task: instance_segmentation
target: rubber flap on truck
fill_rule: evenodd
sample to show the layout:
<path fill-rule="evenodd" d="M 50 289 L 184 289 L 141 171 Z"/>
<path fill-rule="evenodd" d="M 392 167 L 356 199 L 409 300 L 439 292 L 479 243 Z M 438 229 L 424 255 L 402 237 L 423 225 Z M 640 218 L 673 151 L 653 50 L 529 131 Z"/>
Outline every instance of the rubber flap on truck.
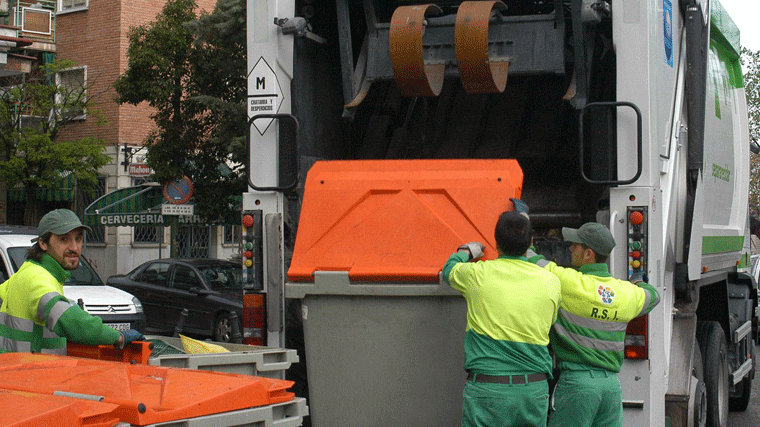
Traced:
<path fill-rule="evenodd" d="M 247 375 L 131 364 L 54 355 L 23 353 L 0 353 L 0 390 L 34 393 L 44 395 L 60 394 L 97 397 L 102 397 L 102 402 L 118 405 L 114 412 L 121 421 L 137 426 L 147 425 L 233 411 L 291 401 L 295 393 L 287 392 L 294 382 Z"/>
<path fill-rule="evenodd" d="M 316 162 L 307 174 L 295 246 L 287 278 L 292 281 L 313 281 L 314 271 L 347 271 L 351 280 L 361 282 L 438 282 L 441 269 L 448 256 L 460 245 L 472 241 L 479 241 L 486 245 L 485 259 L 497 258 L 494 230 L 499 215 L 506 210 L 513 210 L 512 198 L 519 198 L 522 190 L 523 172 L 515 159 L 495 159 L 479 160 L 465 159 L 461 160 L 369 160 Z"/>

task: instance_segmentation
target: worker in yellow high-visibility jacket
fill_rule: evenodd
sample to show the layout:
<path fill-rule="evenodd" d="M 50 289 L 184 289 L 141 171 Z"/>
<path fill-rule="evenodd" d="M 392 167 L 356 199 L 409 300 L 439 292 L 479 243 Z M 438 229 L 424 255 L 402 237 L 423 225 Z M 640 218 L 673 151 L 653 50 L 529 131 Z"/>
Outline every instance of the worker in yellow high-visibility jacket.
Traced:
<path fill-rule="evenodd" d="M 121 348 L 132 341 L 142 339 L 142 335 L 136 330 L 119 332 L 103 324 L 101 318 L 90 315 L 63 295 L 63 284 L 70 277 L 70 272 L 78 267 L 84 238 L 84 232 L 90 228 L 82 224 L 74 212 L 66 209 L 57 209 L 46 214 L 39 223 L 37 240 L 28 252 L 27 258 L 18 271 L 0 286 L 0 297 L 2 301 L 0 308 L 0 352 L 37 352 L 66 355 L 66 339 L 89 345 L 114 345 Z"/>
<path fill-rule="evenodd" d="M 450 286 L 463 294 L 467 303 L 467 322 L 465 338 L 465 366 L 468 376 L 463 393 L 463 426 L 546 426 L 549 393 L 547 379 L 552 373 L 552 361 L 547 348 L 550 328 L 555 319 L 560 302 L 560 283 L 555 275 L 526 261 L 525 252 L 532 243 L 530 220 L 515 212 L 510 211 L 502 213 L 496 225 L 495 238 L 499 255 L 495 260 L 468 262 L 483 257 L 484 246 L 476 241 L 462 246 L 446 261 L 442 272 L 443 278 Z"/>
<path fill-rule="evenodd" d="M 557 319 L 550 335 L 552 348 L 560 371 L 560 376 L 554 393 L 549 427 L 621 427 L 623 422 L 622 392 L 618 376 L 622 363 L 626 328 L 629 321 L 652 310 L 660 302 L 660 295 L 654 287 L 644 281 L 643 273 L 636 274 L 630 282 L 613 278 L 609 272 L 606 260 L 615 245 L 613 235 L 601 223 L 589 222 L 576 229 L 562 228 L 563 239 L 573 243 L 570 248 L 573 268 L 565 268 L 546 260 L 531 249 L 527 253 L 528 259 L 556 275 L 560 280 L 562 288 L 562 300 Z M 528 209 L 521 201 L 515 201 L 516 209 L 527 214 Z"/>

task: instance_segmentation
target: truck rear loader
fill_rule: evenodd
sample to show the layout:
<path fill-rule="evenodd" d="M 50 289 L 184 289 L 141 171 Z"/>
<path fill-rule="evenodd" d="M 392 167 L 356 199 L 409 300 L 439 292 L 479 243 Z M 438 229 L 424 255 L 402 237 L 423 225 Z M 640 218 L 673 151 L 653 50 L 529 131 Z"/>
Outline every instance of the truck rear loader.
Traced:
<path fill-rule="evenodd" d="M 756 278 L 749 274 L 748 192 L 750 144 L 738 29 L 717 0 L 530 0 L 417 2 L 404 0 L 247 0 L 249 156 L 248 191 L 243 194 L 243 233 L 246 304 L 243 326 L 245 338 L 266 338 L 268 345 L 278 347 L 299 333 L 300 323 L 286 329 L 286 304 L 297 304 L 305 345 L 311 419 L 315 426 L 460 425 L 465 300 L 442 283 L 438 271 L 458 244 L 475 239 L 487 243 L 486 257 L 496 257 L 493 226 L 500 211 L 512 209 L 509 197 L 520 197 L 529 204 L 538 250 L 561 264 L 570 261 L 557 230 L 595 220 L 609 227 L 617 243 L 608 261 L 612 275 L 623 280 L 642 270 L 663 297 L 658 308 L 629 324 L 621 381 L 626 426 L 726 426 L 728 409 L 746 409 L 755 370 L 754 345 L 758 332 Z"/>

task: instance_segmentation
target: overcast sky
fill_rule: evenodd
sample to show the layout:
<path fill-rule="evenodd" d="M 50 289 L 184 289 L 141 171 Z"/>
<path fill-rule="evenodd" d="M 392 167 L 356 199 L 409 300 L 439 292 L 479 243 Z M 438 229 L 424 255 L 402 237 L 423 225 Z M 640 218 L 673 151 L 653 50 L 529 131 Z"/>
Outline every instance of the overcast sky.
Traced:
<path fill-rule="evenodd" d="M 725 9 L 739 28 L 740 32 L 740 38 L 742 46 L 754 51 L 760 51 L 760 0 L 719 0 Z"/>

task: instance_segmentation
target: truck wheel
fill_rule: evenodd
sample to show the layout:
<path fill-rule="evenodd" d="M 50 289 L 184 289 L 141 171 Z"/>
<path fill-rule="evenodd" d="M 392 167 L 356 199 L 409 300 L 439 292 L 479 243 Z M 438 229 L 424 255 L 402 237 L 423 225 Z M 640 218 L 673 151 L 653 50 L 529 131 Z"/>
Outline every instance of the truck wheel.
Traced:
<path fill-rule="evenodd" d="M 694 382 L 692 395 L 693 399 L 691 411 L 690 412 L 692 424 L 688 426 L 699 427 L 706 427 L 707 423 L 707 402 L 705 386 L 701 380 L 692 379 Z"/>
<path fill-rule="evenodd" d="M 729 409 L 732 411 L 744 411 L 747 409 L 750 399 L 752 384 L 752 375 L 750 374 L 743 379 L 737 386 L 737 391 L 740 391 L 740 395 L 729 399 Z M 750 357 L 753 361 L 753 371 L 755 366 L 754 359 L 755 361 L 755 348 L 753 340 L 748 340 L 748 345 L 750 345 Z"/>
<path fill-rule="evenodd" d="M 704 381 L 704 372 L 701 351 L 698 343 L 695 342 L 693 351 L 692 372 L 692 390 L 690 395 L 691 401 L 690 400 L 689 417 L 692 423 L 686 424 L 690 427 L 705 427 L 707 423 L 707 402 L 706 391 Z"/>
<path fill-rule="evenodd" d="M 214 340 L 218 342 L 231 342 L 232 338 L 232 329 L 230 317 L 229 313 L 223 312 L 218 315 L 215 321 L 214 328 Z"/>
<path fill-rule="evenodd" d="M 723 330 L 719 322 L 711 321 L 698 323 L 697 338 L 702 354 L 704 373 L 704 380 L 707 397 L 707 427 L 727 427 L 729 392 L 728 375 L 727 347 Z"/>

